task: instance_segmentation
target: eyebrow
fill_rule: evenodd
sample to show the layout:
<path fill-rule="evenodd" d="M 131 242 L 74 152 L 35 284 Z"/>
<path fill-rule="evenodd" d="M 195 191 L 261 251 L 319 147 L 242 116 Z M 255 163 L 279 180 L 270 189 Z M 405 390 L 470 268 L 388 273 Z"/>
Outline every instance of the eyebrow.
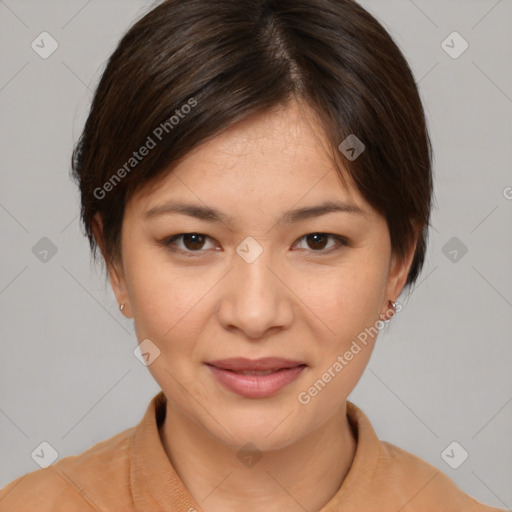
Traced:
<path fill-rule="evenodd" d="M 160 205 L 156 206 L 145 212 L 144 218 L 148 220 L 162 215 L 177 214 L 185 215 L 209 222 L 221 222 L 228 225 L 232 223 L 233 217 L 216 209 L 206 206 L 191 204 L 175 201 L 170 201 Z M 286 212 L 281 217 L 278 222 L 291 223 L 295 223 L 312 218 L 318 217 L 329 213 L 340 212 L 355 215 L 368 216 L 368 212 L 354 204 L 338 201 L 328 201 L 318 205 L 304 207 Z"/>

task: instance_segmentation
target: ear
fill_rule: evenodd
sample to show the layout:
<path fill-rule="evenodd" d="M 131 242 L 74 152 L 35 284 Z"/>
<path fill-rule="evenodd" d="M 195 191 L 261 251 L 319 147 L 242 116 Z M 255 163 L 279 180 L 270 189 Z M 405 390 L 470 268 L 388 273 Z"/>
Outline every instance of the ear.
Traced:
<path fill-rule="evenodd" d="M 381 316 L 388 318 L 389 312 L 389 300 L 396 301 L 403 289 L 407 280 L 408 274 L 413 261 L 418 240 L 417 238 L 415 242 L 411 247 L 406 255 L 403 259 L 399 260 L 397 256 L 393 254 L 391 260 L 383 306 L 382 304 Z"/>
<path fill-rule="evenodd" d="M 132 318 L 130 311 L 131 311 L 123 266 L 122 261 L 118 262 L 112 262 L 108 256 L 105 247 L 103 235 L 103 224 L 102 219 L 99 213 L 96 213 L 93 218 L 92 223 L 92 228 L 96 242 L 100 249 L 107 268 L 107 272 L 110 283 L 118 304 L 124 304 L 125 306 L 122 312 L 127 318 Z"/>

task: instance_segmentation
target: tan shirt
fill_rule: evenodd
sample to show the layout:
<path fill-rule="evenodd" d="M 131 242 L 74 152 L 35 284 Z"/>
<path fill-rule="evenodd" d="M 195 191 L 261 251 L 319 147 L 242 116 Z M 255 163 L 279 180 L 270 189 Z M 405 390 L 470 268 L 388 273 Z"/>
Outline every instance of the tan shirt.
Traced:
<path fill-rule="evenodd" d="M 81 454 L 63 458 L 47 468 L 34 471 L 16 479 L 0 491 L 0 512 L 133 512 L 201 512 L 201 508 L 192 497 L 170 463 L 161 441 L 158 428 L 165 418 L 165 395 L 160 391 L 151 401 L 143 418 L 139 424 L 93 446 Z M 347 401 L 347 414 L 356 435 L 357 447 L 354 460 L 348 474 L 337 493 L 319 512 L 474 512 L 500 512 L 504 510 L 483 505 L 461 491 L 445 474 L 421 459 L 389 443 L 380 441 L 365 414 L 351 402 Z"/>

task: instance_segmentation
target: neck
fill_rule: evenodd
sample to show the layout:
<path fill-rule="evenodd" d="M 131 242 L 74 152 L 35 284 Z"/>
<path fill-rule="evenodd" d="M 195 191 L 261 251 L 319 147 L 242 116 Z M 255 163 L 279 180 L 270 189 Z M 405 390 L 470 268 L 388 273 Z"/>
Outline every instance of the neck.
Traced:
<path fill-rule="evenodd" d="M 160 428 L 160 433 L 165 450 L 173 467 L 196 502 L 207 512 L 231 512 L 243 510 L 247 512 L 267 512 L 287 510 L 298 510 L 319 511 L 337 493 L 350 468 L 356 451 L 356 440 L 346 414 L 346 401 L 325 424 L 293 444 L 281 449 L 262 453 L 260 460 L 247 458 L 244 465 L 237 456 L 240 450 L 221 443 L 188 418 L 184 416 L 167 401 L 166 418 Z"/>

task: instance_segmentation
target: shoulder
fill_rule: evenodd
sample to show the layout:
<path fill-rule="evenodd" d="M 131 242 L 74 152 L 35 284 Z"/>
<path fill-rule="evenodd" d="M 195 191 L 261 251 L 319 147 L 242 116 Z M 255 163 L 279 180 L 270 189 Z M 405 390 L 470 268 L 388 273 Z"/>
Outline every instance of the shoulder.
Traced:
<path fill-rule="evenodd" d="M 393 512 L 399 511 L 404 512 L 505 512 L 505 510 L 486 506 L 461 490 L 445 473 L 419 457 L 391 443 L 379 439 L 369 419 L 361 409 L 351 402 L 347 400 L 347 414 L 357 440 L 356 453 L 350 470 L 340 490 L 339 498 L 351 501 L 347 510 L 358 510 L 362 508 L 368 511 Z M 363 502 L 366 507 L 360 507 Z"/>
<path fill-rule="evenodd" d="M 50 467 L 26 474 L 14 480 L 0 491 L 0 512 L 27 512 L 31 511 L 46 512 L 53 511 L 65 506 L 69 512 L 76 512 L 80 510 L 86 512 L 94 510 L 80 494 L 77 489 L 71 486 L 54 468 Z"/>
<path fill-rule="evenodd" d="M 83 453 L 63 458 L 47 468 L 37 470 L 19 477 L 0 490 L 0 512 L 26 512 L 24 511 L 50 512 L 61 510 L 68 512 L 85 512 L 101 510 L 113 505 L 107 501 L 109 496 L 116 498 L 119 505 L 129 507 L 129 501 L 121 503 L 120 496 L 129 494 L 129 467 L 131 435 L 136 427 L 132 427 L 106 440 L 97 443 Z"/>
<path fill-rule="evenodd" d="M 424 510 L 436 510 L 440 512 L 454 512 L 462 510 L 466 512 L 501 512 L 505 509 L 499 509 L 484 505 L 465 493 L 443 472 L 419 457 L 397 446 L 385 441 L 380 441 L 381 448 L 379 459 L 379 468 L 394 482 L 402 482 L 397 491 L 402 502 L 403 512 L 408 512 Z"/>

